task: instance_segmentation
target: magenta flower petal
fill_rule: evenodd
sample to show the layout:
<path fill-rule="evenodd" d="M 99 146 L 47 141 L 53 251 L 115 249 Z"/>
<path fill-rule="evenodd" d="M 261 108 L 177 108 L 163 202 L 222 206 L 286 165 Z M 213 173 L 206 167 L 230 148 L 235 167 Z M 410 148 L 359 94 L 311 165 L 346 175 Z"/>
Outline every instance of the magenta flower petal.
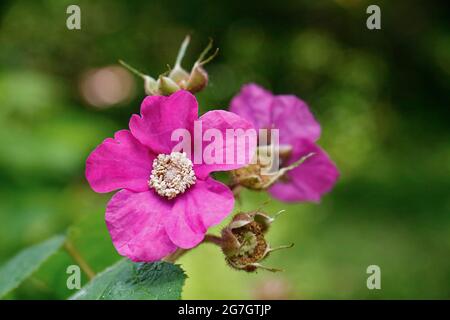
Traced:
<path fill-rule="evenodd" d="M 305 102 L 298 98 L 292 95 L 275 95 L 255 84 L 249 84 L 243 86 L 239 94 L 232 99 L 230 110 L 248 120 L 258 129 L 270 129 L 272 128 L 280 130 L 280 144 L 292 144 L 299 139 L 307 139 L 311 141 L 315 141 L 320 137 L 321 129 L 319 124 L 315 119 Z"/>
<path fill-rule="evenodd" d="M 195 97 L 191 93 L 181 90 L 167 97 L 163 96 L 149 96 L 145 98 L 141 105 L 141 116 L 137 115 L 133 115 L 129 124 L 132 134 L 143 144 L 147 146 L 157 154 L 162 153 L 170 154 L 172 147 L 178 142 L 172 142 L 171 139 L 172 132 L 177 129 L 187 129 L 192 132 L 193 127 L 193 123 L 198 117 L 198 105 Z"/>
<path fill-rule="evenodd" d="M 306 160 L 306 161 L 287 173 L 288 182 L 279 182 L 272 186 L 269 190 L 272 196 L 280 200 L 289 202 L 298 201 L 304 201 L 319 202 L 322 195 L 331 190 L 339 177 L 339 173 L 335 165 L 326 153 L 319 147 L 313 143 L 306 140 L 298 140 L 294 147 L 292 156 L 287 164 L 289 164 L 312 152 L 315 154 Z"/>
<path fill-rule="evenodd" d="M 230 107 L 230 111 L 239 115 L 251 122 L 256 129 L 265 128 L 271 128 L 272 119 L 271 114 L 272 104 L 274 97 L 270 92 L 255 84 L 248 84 L 243 86 L 239 94 L 232 99 Z"/>
<path fill-rule="evenodd" d="M 164 227 L 164 221 L 170 214 L 172 205 L 168 202 L 151 191 L 136 193 L 127 190 L 123 190 L 116 193 L 108 203 L 106 211 L 106 223 L 114 245 L 116 249 L 122 256 L 126 256 L 132 260 L 138 262 L 151 262 L 156 261 L 175 251 L 176 247 L 169 238 Z"/>
<path fill-rule="evenodd" d="M 213 156 L 216 156 L 216 152 L 221 155 L 218 160 L 214 162 L 210 160 L 209 164 L 204 160 L 210 154 L 206 152 L 208 144 L 213 146 L 216 138 L 210 138 L 211 141 L 203 141 L 203 155 L 202 163 L 194 165 L 194 169 L 196 176 L 202 179 L 206 178 L 211 172 L 218 171 L 226 171 L 236 169 L 244 166 L 251 161 L 256 148 L 256 133 L 251 123 L 234 113 L 221 110 L 214 111 L 209 111 L 199 118 L 204 133 L 211 129 L 215 130 L 220 135 L 223 147 L 212 152 Z M 242 129 L 242 139 L 232 136 L 226 136 L 227 129 Z M 249 129 L 253 130 L 254 136 L 254 140 L 251 144 L 249 139 L 244 139 L 245 132 Z M 226 161 L 227 153 L 229 151 L 231 161 Z M 240 144 L 239 140 L 245 142 Z M 242 155 L 242 159 L 237 158 Z"/>
<path fill-rule="evenodd" d="M 289 144 L 293 145 L 299 139 L 307 139 L 311 141 L 317 141 L 321 133 L 321 129 L 319 124 L 315 119 L 305 102 L 293 95 L 277 95 L 272 102 L 272 127 L 279 129 L 280 141 L 281 144 Z"/>
<path fill-rule="evenodd" d="M 172 242 L 182 248 L 192 248 L 202 241 L 208 228 L 219 223 L 233 210 L 234 204 L 234 197 L 230 189 L 221 183 L 211 178 L 207 178 L 205 181 L 199 180 L 196 183 L 188 192 L 177 199 L 170 215 L 165 221 L 165 228 Z"/>
<path fill-rule="evenodd" d="M 86 177 L 93 190 L 100 193 L 104 193 L 123 188 L 138 192 L 148 190 L 147 182 L 150 175 L 152 163 L 155 156 L 146 147 L 139 143 L 128 130 L 122 130 L 115 133 L 114 139 L 110 138 L 104 140 L 89 156 L 86 162 Z"/>

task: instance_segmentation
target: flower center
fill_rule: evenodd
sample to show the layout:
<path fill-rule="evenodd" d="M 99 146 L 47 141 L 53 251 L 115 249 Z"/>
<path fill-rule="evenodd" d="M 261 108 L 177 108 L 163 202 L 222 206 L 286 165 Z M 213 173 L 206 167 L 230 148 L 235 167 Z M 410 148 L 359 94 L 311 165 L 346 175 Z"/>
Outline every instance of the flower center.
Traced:
<path fill-rule="evenodd" d="M 175 198 L 178 194 L 184 193 L 190 187 L 195 184 L 196 178 L 191 160 L 187 158 L 185 153 L 173 152 L 169 155 L 165 154 L 160 154 L 153 160 L 153 169 L 148 184 L 150 188 L 154 188 L 156 192 L 160 195 L 171 199 Z"/>

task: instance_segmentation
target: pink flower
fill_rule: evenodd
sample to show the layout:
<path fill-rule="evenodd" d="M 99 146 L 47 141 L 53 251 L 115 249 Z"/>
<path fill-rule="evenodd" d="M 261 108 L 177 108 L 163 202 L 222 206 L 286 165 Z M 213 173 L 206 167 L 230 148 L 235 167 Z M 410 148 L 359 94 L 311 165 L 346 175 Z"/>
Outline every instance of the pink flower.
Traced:
<path fill-rule="evenodd" d="M 249 122 L 230 112 L 224 111 L 209 111 L 198 119 L 198 106 L 195 97 L 187 91 L 181 90 L 168 97 L 160 96 L 146 97 L 141 106 L 141 115 L 133 115 L 129 124 L 130 130 L 117 131 L 114 137 L 106 139 L 91 153 L 86 162 L 86 177 L 94 192 L 105 193 L 120 189 L 109 202 L 106 209 L 106 223 L 114 245 L 118 252 L 134 261 L 155 262 L 179 248 L 192 248 L 202 241 L 208 228 L 219 223 L 233 210 L 234 198 L 228 187 L 208 176 L 211 172 L 231 170 L 243 166 L 236 164 L 194 164 L 185 154 L 171 151 L 178 142 L 171 141 L 171 134 L 176 129 L 184 128 L 192 133 L 196 119 L 202 121 L 203 131 L 213 127 L 223 133 L 226 129 L 253 128 Z"/>
<path fill-rule="evenodd" d="M 280 145 L 289 145 L 292 149 L 289 157 L 282 165 L 288 165 L 311 153 L 315 154 L 297 167 L 287 173 L 286 181 L 278 181 L 268 191 L 276 198 L 283 201 L 306 201 L 319 202 L 322 195 L 331 190 L 340 175 L 335 165 L 326 153 L 314 143 L 319 139 L 321 131 L 320 125 L 314 118 L 305 102 L 292 95 L 274 95 L 270 92 L 255 84 L 248 84 L 243 87 L 238 95 L 232 99 L 230 110 L 253 123 L 256 129 L 279 129 Z"/>

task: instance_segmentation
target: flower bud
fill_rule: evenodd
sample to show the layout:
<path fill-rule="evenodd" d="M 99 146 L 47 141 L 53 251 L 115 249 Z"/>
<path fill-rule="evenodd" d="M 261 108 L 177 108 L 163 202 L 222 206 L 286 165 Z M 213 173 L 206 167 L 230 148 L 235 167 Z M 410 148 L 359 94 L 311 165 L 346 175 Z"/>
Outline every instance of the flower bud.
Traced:
<path fill-rule="evenodd" d="M 194 65 L 192 69 L 188 80 L 186 84 L 186 89 L 193 93 L 198 92 L 205 88 L 209 80 L 208 75 L 206 71 L 203 67 L 205 65 L 213 59 L 214 59 L 218 52 L 218 49 L 211 55 L 207 58 L 205 58 L 206 54 L 211 50 L 212 46 L 212 41 L 211 39 L 207 46 L 200 55 Z"/>
<path fill-rule="evenodd" d="M 156 80 L 151 77 L 147 75 L 143 75 L 144 85 L 144 89 L 146 94 L 149 95 L 154 95 L 158 94 L 158 84 Z"/>
<path fill-rule="evenodd" d="M 144 87 L 146 95 L 169 95 L 181 89 L 187 90 L 195 94 L 205 88 L 208 82 L 208 75 L 203 66 L 214 58 L 217 55 L 218 49 L 212 55 L 205 59 L 205 56 L 212 47 L 212 40 L 198 58 L 190 72 L 187 72 L 181 65 L 181 64 L 190 41 L 190 37 L 188 35 L 182 43 L 177 56 L 174 68 L 167 72 L 160 75 L 157 80 L 147 75 L 146 75 L 120 60 L 119 61 L 122 65 L 132 72 L 140 77 L 144 80 Z"/>
<path fill-rule="evenodd" d="M 170 78 L 166 76 L 161 75 L 158 79 L 157 81 L 158 91 L 161 95 L 169 95 L 179 90 L 180 88 L 177 83 Z"/>
<path fill-rule="evenodd" d="M 255 211 L 247 213 L 240 213 L 234 216 L 231 222 L 222 231 L 221 246 L 227 262 L 232 268 L 249 272 L 254 272 L 259 268 L 268 270 L 274 272 L 280 269 L 268 268 L 259 263 L 266 258 L 269 253 L 279 249 L 292 247 L 292 245 L 279 247 L 275 248 L 271 248 L 264 236 L 267 231 L 269 226 L 275 219 L 262 212 Z"/>
<path fill-rule="evenodd" d="M 175 68 L 171 70 L 169 74 L 169 78 L 179 85 L 181 87 L 185 87 L 190 75 L 189 74 L 188 72 L 184 70 L 181 66 L 176 66 Z"/>
<path fill-rule="evenodd" d="M 199 64 L 200 65 L 195 65 L 191 72 L 191 73 L 188 80 L 186 84 L 186 89 L 191 92 L 195 93 L 200 91 L 206 87 L 208 83 L 208 75 L 204 68 Z"/>

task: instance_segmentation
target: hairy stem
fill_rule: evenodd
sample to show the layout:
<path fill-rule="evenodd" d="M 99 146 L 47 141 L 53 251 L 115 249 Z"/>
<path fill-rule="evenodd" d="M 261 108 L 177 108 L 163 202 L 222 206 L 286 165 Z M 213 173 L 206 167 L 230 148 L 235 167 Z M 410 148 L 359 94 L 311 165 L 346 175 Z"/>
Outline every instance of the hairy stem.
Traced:
<path fill-rule="evenodd" d="M 95 277 L 95 273 L 92 269 L 87 263 L 84 259 L 79 252 L 70 241 L 66 241 L 64 244 L 64 248 L 67 252 L 79 266 L 87 276 L 90 280 Z"/>

